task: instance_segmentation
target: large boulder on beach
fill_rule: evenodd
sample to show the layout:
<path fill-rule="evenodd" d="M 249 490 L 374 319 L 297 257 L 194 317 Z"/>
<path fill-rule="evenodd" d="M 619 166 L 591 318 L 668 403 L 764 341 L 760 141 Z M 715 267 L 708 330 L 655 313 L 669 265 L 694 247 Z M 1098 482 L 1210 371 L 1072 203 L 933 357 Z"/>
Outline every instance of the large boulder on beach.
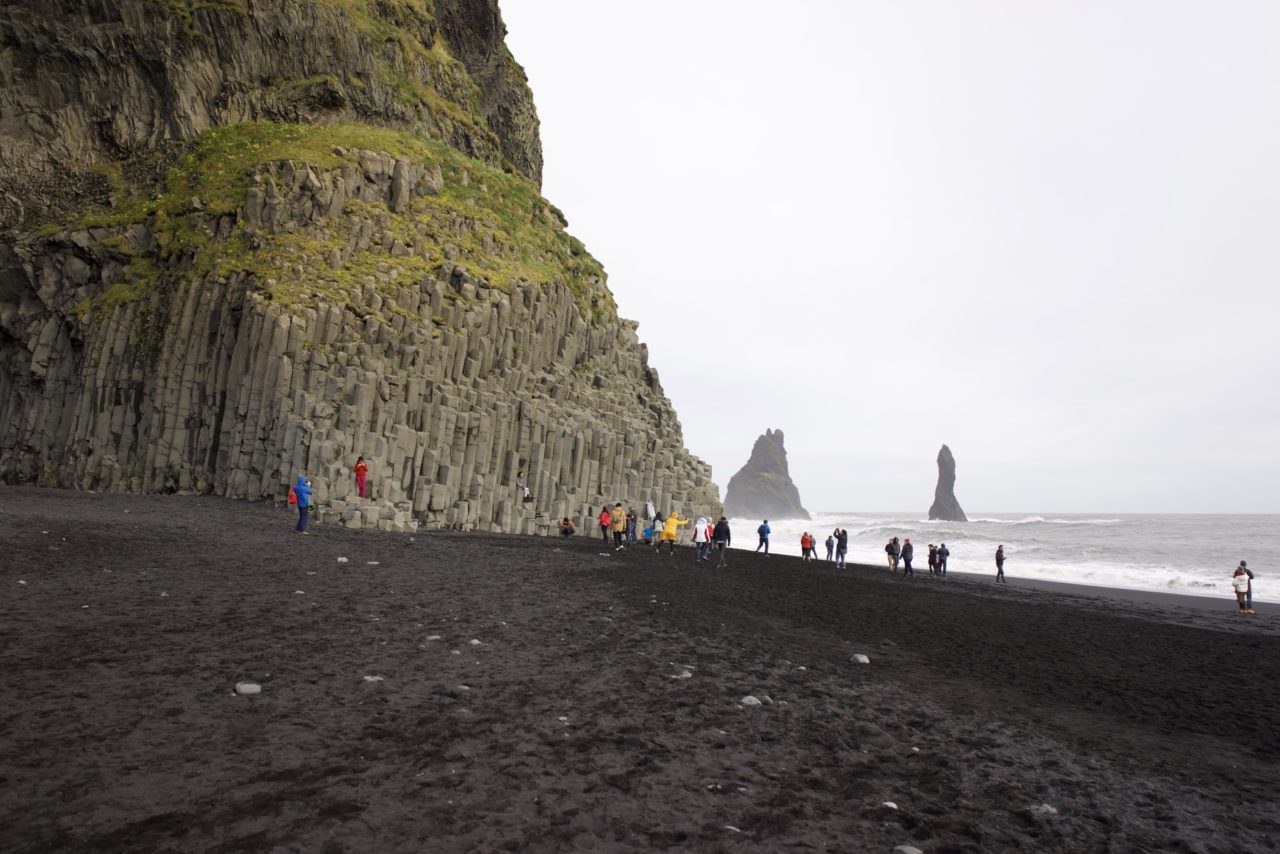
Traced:
<path fill-rule="evenodd" d="M 954 492 L 955 477 L 955 460 L 948 446 L 944 444 L 941 448 L 937 460 L 939 472 L 934 501 L 929 511 L 929 520 L 955 521 L 964 522 L 968 519 L 959 504 Z"/>
<path fill-rule="evenodd" d="M 768 430 L 756 440 L 749 461 L 730 479 L 726 492 L 724 507 L 727 515 L 740 518 L 773 518 L 810 519 L 810 515 L 801 504 L 797 488 L 790 478 L 782 430 Z"/>

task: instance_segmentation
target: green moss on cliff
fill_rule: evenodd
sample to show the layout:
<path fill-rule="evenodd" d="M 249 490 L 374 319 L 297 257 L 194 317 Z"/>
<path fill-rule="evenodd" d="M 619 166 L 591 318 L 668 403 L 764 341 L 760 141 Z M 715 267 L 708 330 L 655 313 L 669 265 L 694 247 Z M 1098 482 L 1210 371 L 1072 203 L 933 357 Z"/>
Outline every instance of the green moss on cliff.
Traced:
<path fill-rule="evenodd" d="M 575 292 L 585 317 L 597 320 L 616 317 L 616 306 L 604 283 L 604 270 L 578 241 L 563 231 L 563 218 L 529 180 L 482 164 L 440 143 L 391 130 L 361 125 L 317 126 L 256 123 L 228 126 L 206 132 L 149 195 L 113 180 L 117 188 L 116 207 L 86 212 L 75 225 L 82 228 L 124 228 L 145 222 L 156 246 L 138 248 L 117 237 L 114 243 L 121 255 L 132 256 L 127 281 L 80 308 L 108 308 L 143 296 L 169 276 L 203 276 L 249 273 L 260 279 L 266 297 L 291 306 L 322 298 L 349 305 L 362 286 L 378 282 L 403 285 L 439 273 L 450 245 L 453 264 L 492 287 L 506 291 L 516 280 L 542 284 L 561 281 Z M 238 216 L 251 186 L 281 161 L 309 164 L 322 172 L 360 164 L 359 150 L 381 152 L 427 165 L 443 178 L 437 194 L 411 196 L 407 210 L 393 213 L 385 203 L 349 201 L 341 217 L 291 232 L 249 234 L 240 221 L 218 237 L 219 218 Z M 352 253 L 352 233 L 366 222 L 377 232 L 377 244 Z M 325 263 L 335 249 L 346 257 L 337 270 Z"/>

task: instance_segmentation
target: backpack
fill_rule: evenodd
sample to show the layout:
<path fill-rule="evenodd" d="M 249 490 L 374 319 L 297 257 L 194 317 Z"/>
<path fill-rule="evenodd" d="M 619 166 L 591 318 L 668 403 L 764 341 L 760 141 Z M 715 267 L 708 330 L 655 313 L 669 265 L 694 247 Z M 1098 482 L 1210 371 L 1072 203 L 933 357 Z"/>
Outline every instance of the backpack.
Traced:
<path fill-rule="evenodd" d="M 288 494 L 288 503 L 292 505 L 297 505 L 298 501 L 297 495 L 294 488 L 290 487 Z"/>
<path fill-rule="evenodd" d="M 766 531 L 765 527 L 762 523 L 758 528 L 758 534 L 761 536 L 765 536 Z"/>

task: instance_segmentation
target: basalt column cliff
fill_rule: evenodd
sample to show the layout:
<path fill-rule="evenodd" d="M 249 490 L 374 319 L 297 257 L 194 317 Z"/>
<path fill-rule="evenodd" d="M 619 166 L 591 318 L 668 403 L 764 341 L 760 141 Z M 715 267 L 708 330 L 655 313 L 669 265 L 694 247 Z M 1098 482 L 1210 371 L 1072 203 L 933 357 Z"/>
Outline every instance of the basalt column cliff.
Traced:
<path fill-rule="evenodd" d="M 425 523 L 534 533 L 564 515 L 579 518 L 614 500 L 703 513 L 720 509 L 708 467 L 685 450 L 680 425 L 630 321 L 619 319 L 601 267 L 565 229 L 565 219 L 539 192 L 542 157 L 536 115 L 523 72 L 508 52 L 496 0 L 25 0 L 0 6 L 0 479 L 84 489 L 211 492 L 236 497 L 280 499 L 298 474 L 312 476 L 322 520 L 400 530 Z M 370 499 L 356 499 L 351 468 L 359 454 L 369 463 Z M 534 501 L 522 502 L 515 481 L 522 470 Z"/>

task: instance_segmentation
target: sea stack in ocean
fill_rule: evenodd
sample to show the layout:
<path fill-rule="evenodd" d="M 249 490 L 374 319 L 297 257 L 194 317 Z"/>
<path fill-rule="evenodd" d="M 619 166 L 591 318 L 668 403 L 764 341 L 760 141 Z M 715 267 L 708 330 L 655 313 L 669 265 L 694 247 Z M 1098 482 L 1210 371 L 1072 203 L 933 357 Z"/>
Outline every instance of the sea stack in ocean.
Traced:
<path fill-rule="evenodd" d="M 739 518 L 783 518 L 810 519 L 809 513 L 801 505 L 798 490 L 790 478 L 782 430 L 766 430 L 765 434 L 757 439 L 750 458 L 744 467 L 731 478 L 727 487 L 724 507 L 726 515 Z"/>
<path fill-rule="evenodd" d="M 944 444 L 941 448 L 937 460 L 939 472 L 934 501 L 929 511 L 929 520 L 958 521 L 967 521 L 967 517 L 959 504 L 954 492 L 955 476 L 955 460 L 948 446 Z"/>

